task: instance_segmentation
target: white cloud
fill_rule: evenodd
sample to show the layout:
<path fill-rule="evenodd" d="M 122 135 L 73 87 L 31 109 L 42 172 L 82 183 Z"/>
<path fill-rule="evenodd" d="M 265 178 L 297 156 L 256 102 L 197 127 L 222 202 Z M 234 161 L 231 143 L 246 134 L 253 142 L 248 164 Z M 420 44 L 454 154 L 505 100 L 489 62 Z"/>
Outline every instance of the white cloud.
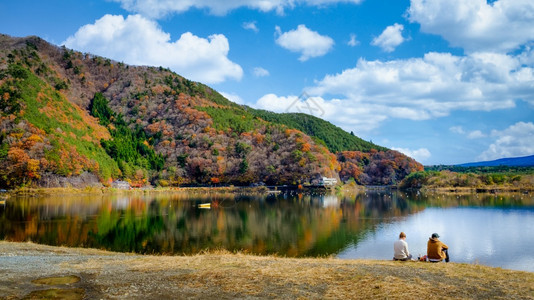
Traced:
<path fill-rule="evenodd" d="M 322 56 L 329 52 L 332 48 L 334 44 L 333 39 L 327 36 L 320 35 L 319 33 L 309 29 L 304 25 L 302 24 L 298 25 L 297 29 L 282 33 L 280 27 L 276 26 L 276 33 L 278 37 L 275 42 L 280 46 L 293 52 L 297 52 L 302 53 L 298 60 L 305 61 L 310 58 Z"/>
<path fill-rule="evenodd" d="M 374 38 L 371 44 L 378 47 L 382 48 L 383 51 L 388 52 L 394 52 L 395 48 L 404 42 L 405 40 L 402 34 L 404 27 L 403 25 L 395 23 L 394 25 L 389 26 L 382 32 L 380 36 Z"/>
<path fill-rule="evenodd" d="M 243 69 L 237 64 L 229 60 L 227 56 L 230 48 L 227 38 L 221 34 L 210 35 L 207 39 L 196 36 L 189 32 L 183 33 L 179 39 L 172 42 L 169 34 L 165 32 L 154 22 L 139 15 L 130 15 L 125 19 L 120 15 L 105 15 L 94 23 L 83 26 L 72 36 L 62 43 L 67 47 L 107 57 L 130 64 L 139 65 L 164 66 L 190 79 L 207 83 L 218 83 L 230 79 L 241 80 Z"/>
<path fill-rule="evenodd" d="M 495 1 L 479 0 L 411 0 L 411 4 L 408 10 L 408 17 L 410 21 L 419 23 L 423 32 L 440 35 L 454 46 L 461 47 L 470 52 L 479 51 L 491 51 L 506 52 L 517 48 L 522 45 L 534 40 L 534 0 L 499 0 Z"/>
<path fill-rule="evenodd" d="M 466 135 L 468 139 L 476 139 L 486 137 L 487 135 L 483 133 L 479 130 L 475 130 L 470 132 L 466 132 L 461 126 L 452 126 L 454 127 L 450 127 L 449 130 L 450 131 L 454 133 L 462 135 Z"/>
<path fill-rule="evenodd" d="M 235 103 L 240 104 L 244 104 L 244 100 L 238 95 L 236 93 L 232 93 L 220 92 L 219 93 L 227 99 Z"/>
<path fill-rule="evenodd" d="M 339 3 L 347 3 L 358 4 L 363 0 L 112 0 L 112 1 L 121 3 L 121 6 L 128 11 L 139 13 L 152 18 L 160 18 L 173 13 L 182 13 L 191 9 L 208 9 L 211 14 L 218 15 L 225 15 L 230 11 L 242 7 L 258 10 L 264 12 L 275 11 L 279 14 L 283 14 L 286 8 L 292 8 L 298 5 L 318 6 L 319 7 Z"/>
<path fill-rule="evenodd" d="M 307 90 L 309 94 L 319 96 L 331 95 L 344 98 L 346 107 L 380 107 L 379 113 L 388 117 L 422 120 L 446 116 L 455 110 L 488 111 L 515 107 L 515 101 L 520 98 L 534 105 L 534 72 L 533 68 L 522 65 L 517 57 L 501 54 L 477 53 L 467 56 L 456 56 L 446 53 L 428 53 L 422 58 L 403 59 L 386 61 L 368 61 L 360 58 L 355 68 L 347 69 L 338 74 L 328 75 Z"/>
<path fill-rule="evenodd" d="M 534 154 L 534 123 L 530 122 L 519 122 L 501 131 L 493 130 L 490 136 L 497 137 L 496 141 L 490 145 L 488 149 L 479 156 L 479 159 L 484 161 L 497 159 L 507 157 L 517 157 L 530 155 Z"/>
<path fill-rule="evenodd" d="M 354 34 L 350 34 L 350 39 L 347 43 L 347 45 L 352 46 L 350 47 L 354 47 L 358 45 L 359 45 L 360 42 L 356 39 L 356 35 Z"/>
<path fill-rule="evenodd" d="M 253 70 L 253 72 L 254 76 L 259 77 L 263 77 L 268 76 L 270 75 L 269 71 L 261 67 L 255 67 Z"/>
<path fill-rule="evenodd" d="M 454 133 L 461 134 L 465 134 L 465 132 L 461 126 L 452 126 L 454 127 L 450 127 L 449 130 Z"/>
<path fill-rule="evenodd" d="M 392 147 L 391 149 L 402 153 L 416 160 L 416 161 L 423 162 L 429 158 L 431 157 L 431 153 L 428 149 L 424 148 L 417 149 L 415 150 L 411 150 L 407 148 L 398 148 Z"/>
<path fill-rule="evenodd" d="M 476 130 L 471 132 L 466 136 L 470 139 L 474 139 L 483 138 L 487 136 L 479 130 Z"/>
<path fill-rule="evenodd" d="M 242 25 L 243 28 L 249 30 L 253 31 L 257 33 L 259 32 L 259 30 L 256 25 L 256 21 L 252 21 L 250 22 L 244 22 Z"/>
<path fill-rule="evenodd" d="M 298 99 L 298 96 L 294 96 L 280 97 L 274 94 L 266 94 L 258 100 L 254 106 L 259 109 L 263 109 L 275 112 L 285 112 L 292 103 Z"/>
<path fill-rule="evenodd" d="M 379 124 L 388 117 L 380 112 L 384 111 L 389 109 L 383 106 L 367 104 L 356 106 L 345 100 L 336 99 L 326 100 L 321 97 L 300 97 L 292 95 L 290 96 L 278 96 L 274 94 L 267 94 L 260 98 L 253 106 L 257 108 L 281 113 L 290 112 L 298 112 L 313 115 L 329 121 L 339 126 L 348 132 L 353 131 L 360 135 L 368 132 L 378 127 Z"/>
<path fill-rule="evenodd" d="M 300 100 L 294 107 L 300 107 L 302 112 L 316 114 L 317 110 L 306 112 L 317 104 L 325 111 L 324 115 L 319 117 L 331 121 L 348 131 L 352 130 L 361 134 L 369 133 L 387 119 L 427 120 L 446 116 L 456 110 L 489 111 L 515 107 L 515 103 L 519 98 L 534 105 L 534 70 L 520 63 L 520 56 L 486 53 L 476 53 L 466 56 L 456 56 L 446 53 L 428 53 L 422 58 L 403 59 L 386 61 L 368 61 L 361 58 L 355 67 L 336 74 L 326 76 L 305 90 L 312 97 L 313 101 Z M 281 112 L 285 111 L 297 97 L 290 98 L 269 94 L 257 101 L 256 106 L 265 109 Z M 473 139 L 486 137 L 482 131 L 468 131 L 459 126 L 453 126 L 449 130 Z"/>

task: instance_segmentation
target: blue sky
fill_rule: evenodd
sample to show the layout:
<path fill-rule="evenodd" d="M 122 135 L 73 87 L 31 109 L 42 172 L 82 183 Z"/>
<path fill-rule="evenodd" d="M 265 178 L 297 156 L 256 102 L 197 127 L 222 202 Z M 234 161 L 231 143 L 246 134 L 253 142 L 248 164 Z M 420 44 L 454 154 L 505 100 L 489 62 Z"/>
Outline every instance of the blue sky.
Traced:
<path fill-rule="evenodd" d="M 107 57 L 130 64 L 164 66 L 190 79 L 208 84 L 235 102 L 276 112 L 297 111 L 310 113 L 327 120 L 367 140 L 408 154 L 424 164 L 452 164 L 534 154 L 534 2 L 530 0 L 278 0 L 104 0 L 68 1 L 0 0 L 0 32 L 14 36 L 37 35 L 55 44 Z"/>

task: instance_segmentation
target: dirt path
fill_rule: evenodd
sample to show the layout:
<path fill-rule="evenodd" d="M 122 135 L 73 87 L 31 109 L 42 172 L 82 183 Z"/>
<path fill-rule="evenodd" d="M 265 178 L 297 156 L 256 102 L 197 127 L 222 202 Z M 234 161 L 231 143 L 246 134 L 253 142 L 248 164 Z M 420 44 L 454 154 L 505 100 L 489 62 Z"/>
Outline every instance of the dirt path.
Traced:
<path fill-rule="evenodd" d="M 222 252 L 191 256 L 147 256 L 109 252 L 90 249 L 54 247 L 27 243 L 0 242 L 0 298 L 8 299 L 27 298 L 110 299 L 248 299 L 279 298 L 336 299 L 401 298 L 478 299 L 482 298 L 521 299 L 534 299 L 534 273 L 514 271 L 466 264 L 432 264 L 428 263 L 356 260 L 342 260 L 333 258 L 317 259 L 299 259 L 255 256 Z"/>

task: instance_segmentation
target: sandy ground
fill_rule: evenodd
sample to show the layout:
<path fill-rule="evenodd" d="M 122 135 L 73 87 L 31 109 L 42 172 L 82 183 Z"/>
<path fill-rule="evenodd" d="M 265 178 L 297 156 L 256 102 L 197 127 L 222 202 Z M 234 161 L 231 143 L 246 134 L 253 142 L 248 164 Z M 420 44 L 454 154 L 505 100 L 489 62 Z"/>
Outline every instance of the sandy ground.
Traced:
<path fill-rule="evenodd" d="M 110 252 L 92 249 L 54 247 L 29 243 L 15 243 L 0 241 L 0 299 L 40 298 L 85 299 L 309 299 L 369 299 L 401 298 L 468 299 L 534 299 L 534 273 L 506 270 L 482 266 L 459 264 L 354 260 L 343 260 L 332 258 L 312 258 L 300 259 L 256 256 L 223 252 L 203 254 L 192 256 L 148 256 Z M 70 283 L 62 283 L 59 279 L 68 277 L 80 279 Z M 51 283 L 45 284 L 50 277 L 57 277 Z"/>

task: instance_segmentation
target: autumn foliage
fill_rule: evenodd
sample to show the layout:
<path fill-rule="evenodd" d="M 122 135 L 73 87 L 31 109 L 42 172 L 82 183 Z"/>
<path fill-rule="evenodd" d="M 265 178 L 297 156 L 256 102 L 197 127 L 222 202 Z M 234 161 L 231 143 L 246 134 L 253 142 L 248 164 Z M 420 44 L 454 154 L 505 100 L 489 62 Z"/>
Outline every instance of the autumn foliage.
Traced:
<path fill-rule="evenodd" d="M 18 39 L 0 35 L 0 76 L 0 188 L 33 185 L 46 185 L 52 177 L 70 178 L 93 173 L 104 186 L 116 179 L 128 180 L 132 185 L 159 184 L 167 186 L 190 184 L 218 185 L 223 184 L 249 184 L 253 182 L 264 182 L 268 184 L 297 184 L 316 183 L 323 176 L 347 180 L 354 178 L 359 184 L 394 184 L 411 172 L 422 169 L 421 165 L 401 154 L 364 141 L 318 118 L 274 114 L 256 110 L 230 102 L 214 90 L 202 84 L 188 80 L 164 68 L 134 67 L 107 59 L 54 46 L 38 38 Z M 343 151 L 335 154 L 339 149 L 363 151 Z"/>
<path fill-rule="evenodd" d="M 424 170 L 423 166 L 414 160 L 396 151 L 391 150 L 385 151 L 375 151 L 364 153 L 357 151 L 343 151 L 338 153 L 337 156 L 341 166 L 340 177 L 342 180 L 346 181 L 352 178 L 358 183 L 364 185 L 387 185 L 396 184 L 410 173 Z"/>

